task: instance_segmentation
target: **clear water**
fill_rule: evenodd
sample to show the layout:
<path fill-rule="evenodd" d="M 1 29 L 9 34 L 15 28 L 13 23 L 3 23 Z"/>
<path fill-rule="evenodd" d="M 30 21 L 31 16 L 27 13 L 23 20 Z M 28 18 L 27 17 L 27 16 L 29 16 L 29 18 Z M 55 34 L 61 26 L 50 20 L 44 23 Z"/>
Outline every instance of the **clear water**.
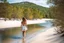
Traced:
<path fill-rule="evenodd" d="M 53 24 L 51 20 L 47 20 L 49 21 L 46 21 L 46 23 L 42 23 L 38 25 L 43 26 L 46 28 L 49 28 L 53 26 Z"/>
<path fill-rule="evenodd" d="M 21 29 L 17 28 L 19 29 L 14 28 L 16 29 L 6 30 L 2 33 L 1 34 L 0 36 L 2 40 L 6 40 L 7 38 L 10 39 L 16 39 L 14 40 L 18 39 L 22 39 L 22 34 Z M 29 34 L 32 34 L 37 32 L 44 29 L 43 28 L 43 27 L 47 28 L 47 29 L 51 27 L 52 27 L 53 24 L 52 21 L 47 21 L 44 23 L 34 25 L 28 26 L 29 30 L 28 28 L 27 36 L 29 36 Z M 36 25 L 37 25 L 37 26 L 36 27 Z M 35 31 L 34 32 L 34 30 L 35 30 Z M 6 34 L 5 35 L 5 33 L 6 33 Z M 9 35 L 10 34 L 12 35 Z"/>

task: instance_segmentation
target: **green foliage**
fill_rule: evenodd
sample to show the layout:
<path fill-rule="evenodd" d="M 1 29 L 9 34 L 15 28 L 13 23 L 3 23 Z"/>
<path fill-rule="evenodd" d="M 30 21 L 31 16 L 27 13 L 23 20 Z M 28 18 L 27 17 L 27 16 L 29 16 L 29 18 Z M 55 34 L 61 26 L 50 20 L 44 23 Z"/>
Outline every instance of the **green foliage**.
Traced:
<path fill-rule="evenodd" d="M 49 16 L 50 15 L 50 11 L 49 8 L 47 8 L 37 5 L 33 3 L 30 3 L 31 2 L 11 3 L 11 4 L 7 3 L 6 4 L 5 3 L 2 3 L 0 4 L 1 7 L 0 8 L 1 10 L 0 10 L 0 17 L 10 18 L 9 19 L 14 18 L 14 19 L 21 19 L 22 17 L 26 17 L 27 19 L 37 19 L 40 18 L 41 19 L 41 18 L 51 18 Z M 3 8 L 5 8 L 3 9 Z M 3 5 L 4 4 L 4 5 Z M 5 10 L 4 10 L 5 9 Z M 3 13 L 2 13 L 3 12 Z"/>
<path fill-rule="evenodd" d="M 7 0 L 4 0 L 4 3 L 7 3 Z"/>
<path fill-rule="evenodd" d="M 57 19 L 55 22 L 55 26 L 60 26 L 58 29 L 58 33 L 63 33 L 64 31 L 64 9 L 63 11 L 64 7 L 64 0 L 53 0 L 50 2 L 54 4 L 55 5 L 51 7 L 51 9 L 53 13 L 55 19 Z"/>
<path fill-rule="evenodd" d="M 20 14 L 28 19 L 32 19 L 43 18 L 50 18 L 48 15 L 50 15 L 50 13 L 49 8 L 47 8 L 37 5 L 33 3 L 27 2 L 23 2 L 19 3 L 12 3 L 11 5 L 18 7 L 19 6 L 22 11 L 22 14 Z M 47 15 L 48 17 L 45 16 Z M 22 8 L 23 8 L 23 9 L 22 10 Z M 20 12 L 20 11 L 19 10 L 19 12 Z"/>

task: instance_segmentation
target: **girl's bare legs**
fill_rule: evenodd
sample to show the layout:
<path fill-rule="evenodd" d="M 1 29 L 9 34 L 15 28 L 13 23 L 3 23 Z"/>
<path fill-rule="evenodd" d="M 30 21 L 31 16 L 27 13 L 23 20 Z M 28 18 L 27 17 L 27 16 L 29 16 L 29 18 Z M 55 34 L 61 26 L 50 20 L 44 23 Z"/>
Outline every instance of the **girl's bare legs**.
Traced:
<path fill-rule="evenodd" d="M 22 38 L 23 42 L 24 43 L 25 43 L 26 33 L 26 31 L 23 31 L 23 40 Z"/>

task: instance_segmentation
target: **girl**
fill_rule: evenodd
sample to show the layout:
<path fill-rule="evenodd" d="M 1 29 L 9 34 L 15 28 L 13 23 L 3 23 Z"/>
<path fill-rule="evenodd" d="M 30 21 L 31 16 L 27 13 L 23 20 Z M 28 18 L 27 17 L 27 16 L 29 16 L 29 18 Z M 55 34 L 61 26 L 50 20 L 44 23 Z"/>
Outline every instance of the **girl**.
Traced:
<path fill-rule="evenodd" d="M 26 33 L 27 29 L 27 25 L 26 27 L 27 23 L 26 18 L 23 17 L 22 19 L 21 26 L 23 38 L 23 42 L 25 42 Z"/>

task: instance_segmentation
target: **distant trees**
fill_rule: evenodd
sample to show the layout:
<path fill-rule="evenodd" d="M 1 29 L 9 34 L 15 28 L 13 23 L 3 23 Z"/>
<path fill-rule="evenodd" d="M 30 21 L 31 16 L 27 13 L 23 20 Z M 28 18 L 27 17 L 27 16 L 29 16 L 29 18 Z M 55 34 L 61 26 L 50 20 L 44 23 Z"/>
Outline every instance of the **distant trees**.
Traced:
<path fill-rule="evenodd" d="M 0 3 L 7 3 L 7 0 L 0 0 Z"/>
<path fill-rule="evenodd" d="M 5 4 L 6 2 L 7 4 L 7 0 L 3 0 Z"/>
<path fill-rule="evenodd" d="M 12 9 L 9 9 L 13 7 L 7 3 L 0 3 L 0 17 L 7 18 L 11 18 L 12 11 L 11 13 Z"/>
<path fill-rule="evenodd" d="M 41 6 L 39 6 L 35 4 L 27 2 L 21 3 L 16 3 L 10 4 L 5 2 L 8 2 L 5 0 L 4 3 L 0 3 L 0 17 L 12 19 L 11 18 L 17 19 L 21 19 L 22 17 L 26 17 L 28 19 L 33 19 L 44 18 L 50 18 L 48 15 L 50 14 L 49 9 Z M 47 16 L 48 17 L 46 17 L 46 16 Z"/>

